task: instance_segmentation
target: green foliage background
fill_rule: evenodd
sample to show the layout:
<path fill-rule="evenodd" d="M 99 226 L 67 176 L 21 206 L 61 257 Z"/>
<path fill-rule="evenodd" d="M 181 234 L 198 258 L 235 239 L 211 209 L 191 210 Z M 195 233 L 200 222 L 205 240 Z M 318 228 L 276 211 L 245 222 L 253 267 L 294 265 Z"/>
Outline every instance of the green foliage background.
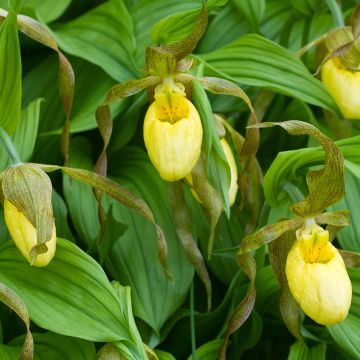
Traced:
<path fill-rule="evenodd" d="M 1 215 L 0 282 L 11 288 L 23 301 L 29 313 L 35 346 L 34 359 L 95 359 L 104 343 L 110 343 L 128 359 L 146 359 L 141 341 L 154 350 L 159 359 L 216 359 L 225 333 L 228 318 L 247 292 L 248 280 L 235 262 L 234 255 L 245 233 L 249 210 L 232 207 L 229 219 L 223 212 L 216 231 L 213 256 L 207 262 L 213 289 L 212 311 L 206 312 L 206 292 L 188 259 L 177 234 L 168 197 L 168 184 L 161 179 L 147 157 L 142 138 L 142 122 L 149 103 L 146 91 L 112 104 L 113 131 L 108 148 L 108 176 L 140 197 L 147 203 L 164 232 L 168 246 L 168 260 L 172 281 L 166 277 L 158 259 L 157 240 L 154 227 L 137 213 L 107 196 L 102 199 L 107 218 L 107 229 L 102 244 L 98 245 L 100 227 L 96 199 L 91 188 L 59 173 L 50 174 L 54 186 L 53 201 L 58 239 L 57 255 L 47 268 L 29 267 L 10 240 Z M 355 120 L 351 126 L 343 120 L 331 121 L 331 117 L 341 117 L 337 106 L 318 77 L 313 76 L 318 65 L 314 48 L 300 58 L 296 53 L 300 48 L 339 25 L 338 19 L 327 3 L 311 0 L 208 0 L 209 24 L 193 55 L 198 67 L 193 71 L 199 75 L 220 77 L 234 82 L 245 90 L 254 104 L 265 95 L 269 98 L 263 117 L 265 121 L 301 120 L 314 125 L 337 143 L 345 158 L 346 196 L 331 209 L 350 209 L 352 224 L 337 235 L 336 244 L 344 250 L 360 252 L 359 193 L 360 169 L 360 127 Z M 30 16 L 46 26 L 73 67 L 75 75 L 75 96 L 70 118 L 71 128 L 70 166 L 92 170 L 103 146 L 95 118 L 95 111 L 103 102 L 111 86 L 129 79 L 139 79 L 144 76 L 145 48 L 153 44 L 169 44 L 179 40 L 191 32 L 202 2 L 193 0 L 24 0 L 20 13 Z M 59 60 L 54 51 L 21 34 L 17 43 L 16 18 L 9 16 L 0 27 L 0 123 L 10 134 L 23 161 L 63 165 L 59 142 L 65 118 L 59 94 L 58 79 Z M 267 251 L 263 246 L 255 255 L 258 271 L 256 279 L 257 296 L 254 310 L 243 326 L 232 335 L 227 359 L 360 359 L 360 272 L 354 268 L 349 271 L 353 286 L 353 300 L 348 319 L 337 325 L 324 328 L 305 318 L 301 330 L 307 345 L 296 340 L 285 327 L 278 308 L 279 285 L 269 264 Z M 264 174 L 270 169 L 264 181 L 265 198 L 272 199 L 269 216 L 262 216 L 261 226 L 287 216 L 291 198 L 279 188 L 286 180 L 306 191 L 305 175 L 309 167 L 323 164 L 323 150 L 305 137 L 292 137 L 278 127 L 262 131 L 258 159 Z M 196 99 L 198 107 L 211 105 L 212 111 L 224 114 L 235 129 L 244 135 L 249 111 L 238 98 L 201 92 Z M 24 326 L 16 314 L 2 305 L 0 309 L 1 329 L 0 359 L 18 359 L 24 338 Z M 205 211 L 185 187 L 185 198 L 192 220 L 192 233 L 203 253 L 207 253 L 209 226 Z M 342 12 L 346 22 L 358 1 L 343 0 Z M 5 149 L 0 147 L 0 169 L 9 165 Z M 8 1 L 0 0 L 0 8 L 9 9 Z M 14 10 L 17 2 L 11 1 Z"/>

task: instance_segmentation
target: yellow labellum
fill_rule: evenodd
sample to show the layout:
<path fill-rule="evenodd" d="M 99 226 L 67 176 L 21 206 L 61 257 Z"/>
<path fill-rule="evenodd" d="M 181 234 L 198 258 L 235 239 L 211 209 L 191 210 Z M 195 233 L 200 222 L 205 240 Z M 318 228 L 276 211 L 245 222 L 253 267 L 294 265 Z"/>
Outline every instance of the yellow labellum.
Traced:
<path fill-rule="evenodd" d="M 340 322 L 346 318 L 351 304 L 352 292 L 352 286 L 342 258 L 338 251 L 329 241 L 329 232 L 314 223 L 297 231 L 297 238 L 288 255 L 286 265 L 286 274 L 290 290 L 295 300 L 298 302 L 304 313 L 318 323 L 324 325 L 331 325 Z"/>
<path fill-rule="evenodd" d="M 9 201 L 5 199 L 4 204 L 4 212 L 6 224 L 11 236 L 17 247 L 25 258 L 33 265 L 40 267 L 47 266 L 54 256 L 56 248 L 56 230 L 54 225 L 53 234 L 51 240 L 46 243 L 48 249 L 47 253 L 37 255 L 35 260 L 32 264 L 32 259 L 30 255 L 30 251 L 37 243 L 37 232 L 35 228 L 17 208 Z"/>
<path fill-rule="evenodd" d="M 342 64 L 339 58 L 336 57 L 329 60 L 323 65 L 321 73 L 322 73 L 322 80 L 328 90 L 333 97 L 340 109 L 344 117 L 348 119 L 360 119 L 360 72 L 348 70 Z"/>
<path fill-rule="evenodd" d="M 144 139 L 150 160 L 159 173 L 162 178 L 168 181 L 176 181 L 182 179 L 192 170 L 200 156 L 203 130 L 198 112 L 192 103 L 186 98 L 184 93 L 159 85 L 155 93 L 155 100 L 150 106 L 146 114 L 144 122 Z"/>

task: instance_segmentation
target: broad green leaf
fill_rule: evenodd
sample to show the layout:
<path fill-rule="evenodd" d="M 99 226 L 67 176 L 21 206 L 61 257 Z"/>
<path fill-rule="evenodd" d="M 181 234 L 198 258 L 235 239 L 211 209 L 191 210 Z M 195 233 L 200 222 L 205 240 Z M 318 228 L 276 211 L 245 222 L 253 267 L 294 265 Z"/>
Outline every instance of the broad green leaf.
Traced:
<path fill-rule="evenodd" d="M 55 20 L 61 16 L 65 11 L 70 4 L 71 0 L 50 0 L 45 1 L 41 0 L 23 0 L 23 10 L 26 10 L 26 8 L 30 8 L 34 9 L 39 16 L 42 21 L 46 22 L 50 22 Z"/>
<path fill-rule="evenodd" d="M 334 340 L 337 345 L 346 353 L 349 358 L 358 359 L 360 358 L 359 353 L 360 355 L 360 338 L 359 334 L 358 329 L 360 325 L 360 273 L 358 269 L 347 269 L 352 283 L 353 293 L 352 304 L 348 315 L 346 319 L 342 322 L 338 324 L 331 326 L 327 327 L 328 330 L 331 336 Z"/>
<path fill-rule="evenodd" d="M 198 8 L 183 11 L 172 14 L 163 18 L 154 25 L 151 30 L 152 39 L 155 44 L 170 44 L 175 42 L 180 41 L 190 34 L 194 29 L 194 25 L 196 22 L 202 5 L 203 4 L 199 3 Z M 227 2 L 227 0 L 215 0 L 213 1 L 208 1 L 204 4 L 208 12 L 215 10 L 219 7 L 224 6 Z"/>
<path fill-rule="evenodd" d="M 131 10 L 131 16 L 133 20 L 137 46 L 135 56 L 138 66 L 141 67 L 144 65 L 145 57 L 145 50 L 147 46 L 153 45 L 151 38 L 151 34 L 150 30 L 155 23 L 168 16 L 182 11 L 199 9 L 202 5 L 202 1 L 188 0 L 179 1 L 177 0 L 168 0 L 165 7 L 163 0 L 154 0 L 150 1 L 142 0 L 137 3 Z"/>
<path fill-rule="evenodd" d="M 196 56 L 205 61 L 205 67 L 204 71 L 206 76 L 218 76 L 243 84 L 268 88 L 292 97 L 298 98 L 303 101 L 332 111 L 338 114 L 338 109 L 334 101 L 321 82 L 312 76 L 302 62 L 288 50 L 261 36 L 253 34 L 249 34 L 241 37 L 237 40 L 224 47 L 207 54 Z"/>
<path fill-rule="evenodd" d="M 94 344 L 88 341 L 73 337 L 69 337 L 49 332 L 45 333 L 41 333 L 33 334 L 34 342 L 35 343 L 34 360 L 53 360 L 57 359 L 66 360 L 71 360 L 75 359 L 80 360 L 96 360 L 96 353 Z M 17 338 L 11 341 L 11 349 L 22 341 L 22 338 Z M 2 346 L 0 349 L 0 356 L 2 360 L 1 353 L 4 347 L 8 349 L 8 347 Z M 17 360 L 16 356 L 13 360 Z"/>
<path fill-rule="evenodd" d="M 65 198 L 73 224 L 80 239 L 90 247 L 94 247 L 94 243 L 98 236 L 100 229 L 97 210 L 97 202 L 93 192 L 92 188 L 72 179 L 67 176 L 63 176 L 63 189 Z M 85 169 L 91 169 L 94 165 L 89 156 L 91 150 L 88 142 L 83 138 L 79 138 L 72 142 L 71 153 L 72 151 L 71 164 L 74 166 Z"/>
<path fill-rule="evenodd" d="M 39 126 L 39 134 L 41 137 L 54 135 L 60 135 L 65 120 L 65 116 L 61 110 L 61 104 L 58 93 L 57 74 L 58 61 L 54 55 L 46 58 L 28 72 L 24 78 L 23 85 L 23 103 L 27 104 L 39 97 L 45 98 L 41 106 L 41 110 Z M 96 128 L 96 122 L 94 114 L 96 109 L 103 101 L 109 88 L 114 85 L 114 81 L 99 68 L 82 60 L 70 58 L 74 69 L 76 80 L 76 84 L 74 101 L 71 118 L 71 132 L 78 132 Z M 118 114 L 123 105 L 117 103 L 112 109 L 114 118 Z M 46 76 L 42 75 L 46 72 Z"/>
<path fill-rule="evenodd" d="M 1 344 L 0 345 L 0 358 L 3 360 L 18 360 L 21 352 L 21 347 L 19 346 L 12 346 Z"/>
<path fill-rule="evenodd" d="M 330 208 L 331 210 L 350 209 L 350 216 L 351 226 L 348 226 L 343 229 L 336 235 L 342 248 L 351 251 L 360 252 L 360 239 L 359 237 L 360 231 L 358 219 L 360 215 L 359 210 L 359 201 L 358 190 L 360 175 L 360 163 L 358 164 L 351 163 L 346 161 L 345 164 L 345 187 L 346 193 L 344 198 Z"/>
<path fill-rule="evenodd" d="M 212 360 L 216 358 L 220 350 L 222 342 L 221 340 L 214 340 L 212 341 L 207 343 L 203 345 L 196 350 L 196 359 L 199 360 Z M 195 360 L 191 355 L 188 359 L 189 360 Z"/>
<path fill-rule="evenodd" d="M 322 343 L 318 345 L 308 347 L 302 342 L 298 341 L 292 345 L 290 349 L 290 354 L 289 352 L 288 360 L 324 360 L 326 359 L 325 354 L 326 356 L 326 344 Z"/>
<path fill-rule="evenodd" d="M 63 199 L 57 192 L 54 188 L 52 194 L 52 204 L 55 220 L 56 229 L 56 233 L 58 237 L 65 238 L 71 241 L 74 241 L 74 237 L 69 227 L 68 220 L 68 210 L 65 203 Z"/>
<path fill-rule="evenodd" d="M 82 58 L 101 67 L 104 71 L 117 81 L 122 81 L 136 77 L 138 70 L 134 63 L 133 56 L 136 47 L 134 38 L 132 20 L 122 0 L 109 0 L 76 19 L 62 25 L 54 27 L 54 35 L 60 47 L 65 51 L 71 54 Z"/>
<path fill-rule="evenodd" d="M 21 77 L 22 71 L 20 49 L 17 26 L 16 14 L 11 10 L 2 23 L 0 21 L 0 47 L 1 49 L 0 56 L 0 126 L 2 127 L 10 134 L 14 133 L 18 125 L 20 119 L 21 105 Z"/>
<path fill-rule="evenodd" d="M 32 155 L 34 148 L 37 135 L 40 113 L 40 107 L 42 100 L 40 99 L 36 99 L 27 106 L 21 113 L 21 120 L 18 127 L 12 137 L 13 144 L 17 150 L 22 161 L 29 161 Z M 3 146 L 1 144 L 0 151 L 0 168 L 4 170 L 9 163 L 8 156 Z"/>
<path fill-rule="evenodd" d="M 206 31 L 197 48 L 198 53 L 204 53 L 212 51 L 233 41 L 241 35 L 243 35 L 250 31 L 250 27 L 248 22 L 237 10 L 233 1 L 228 1 L 226 5 L 217 11 L 211 18 Z"/>
<path fill-rule="evenodd" d="M 70 4 L 72 0 L 49 0 L 45 1 L 41 0 L 23 0 L 23 5 L 21 11 L 22 14 L 27 14 L 28 12 L 31 17 L 31 11 L 35 11 L 39 16 L 41 20 L 47 23 L 57 19 L 57 18 L 61 16 Z M 8 0 L 0 0 L 0 7 L 8 10 Z"/>
<path fill-rule="evenodd" d="M 170 353 L 163 351 L 159 350 L 155 350 L 156 355 L 157 355 L 159 360 L 176 360 Z"/>
<path fill-rule="evenodd" d="M 258 32 L 259 28 L 259 25 L 265 14 L 266 2 L 265 0 L 254 0 L 256 1 L 248 0 L 234 0 L 234 4 L 247 20 L 250 23 L 252 32 Z"/>
<path fill-rule="evenodd" d="M 260 27 L 260 32 L 265 35 L 270 39 L 274 41 L 280 42 L 285 30 L 286 30 L 286 26 L 290 20 L 292 25 L 293 21 L 291 15 L 291 6 L 289 2 L 285 2 L 281 0 L 275 0 L 271 1 L 267 0 L 266 5 L 266 11 L 265 18 L 263 22 Z"/>
<path fill-rule="evenodd" d="M 130 335 L 128 340 L 113 343 L 117 348 L 121 350 L 122 355 L 126 356 L 127 353 L 128 355 L 126 358 L 137 360 L 141 355 L 141 358 L 146 359 L 146 354 L 144 346 L 138 330 L 136 326 L 135 321 L 132 310 L 131 295 L 131 291 L 130 287 L 122 287 L 118 282 L 113 282 L 113 287 L 117 295 L 122 313 L 125 319 L 129 325 L 129 331 Z"/>
<path fill-rule="evenodd" d="M 163 229 L 168 242 L 168 254 L 169 270 L 173 277 L 173 283 L 166 278 L 158 260 L 156 241 L 156 236 L 153 226 L 132 210 L 104 196 L 103 205 L 106 211 L 112 206 L 114 219 L 129 227 L 127 231 L 116 241 L 105 263 L 107 269 L 115 279 L 122 284 L 131 286 L 135 315 L 142 319 L 153 328 L 155 332 L 159 332 L 162 326 L 169 317 L 183 302 L 192 280 L 193 270 L 190 266 L 176 232 L 170 213 L 170 207 L 167 197 L 167 190 L 165 182 L 161 180 L 143 152 L 135 147 L 128 147 L 115 154 L 114 158 L 122 160 L 115 163 L 110 158 L 109 175 L 124 186 L 140 195 L 149 205 L 155 215 L 156 219 Z M 82 239 L 90 245 L 95 238 L 93 234 L 98 234 L 99 228 L 97 217 L 97 204 L 91 189 L 72 180 L 64 188 L 65 196 L 70 205 L 69 210 L 77 230 L 81 229 Z M 86 145 L 81 141 L 72 159 L 72 165 L 89 168 L 93 166 L 86 152 Z"/>
<path fill-rule="evenodd" d="M 89 256 L 69 241 L 58 239 L 55 257 L 47 267 L 43 268 L 31 267 L 21 255 L 11 241 L 1 246 L 0 259 L 0 281 L 10 286 L 21 296 L 29 311 L 30 317 L 34 322 L 43 328 L 63 335 L 79 337 L 87 340 L 103 342 L 129 338 L 129 326 L 121 312 L 117 297 L 102 268 Z"/>
<path fill-rule="evenodd" d="M 205 3 L 203 4 L 199 12 L 194 20 L 190 19 L 189 23 L 191 27 L 191 31 L 188 33 L 183 33 L 180 38 L 176 42 L 155 48 L 152 49 L 158 49 L 160 54 L 164 54 L 164 53 L 172 55 L 178 60 L 184 59 L 188 55 L 193 52 L 197 44 L 202 37 L 206 29 L 208 21 L 208 10 Z M 185 14 L 182 14 L 178 19 L 170 21 L 170 23 L 165 24 L 165 28 L 169 28 L 171 23 L 176 23 L 176 26 L 179 26 L 180 18 L 184 18 Z M 156 43 L 164 42 L 163 35 L 158 35 L 161 37 L 155 40 Z M 173 33 L 175 32 L 168 29 Z M 148 59 L 146 59 L 146 60 L 148 64 Z M 184 28 L 184 25 L 181 27 Z"/>

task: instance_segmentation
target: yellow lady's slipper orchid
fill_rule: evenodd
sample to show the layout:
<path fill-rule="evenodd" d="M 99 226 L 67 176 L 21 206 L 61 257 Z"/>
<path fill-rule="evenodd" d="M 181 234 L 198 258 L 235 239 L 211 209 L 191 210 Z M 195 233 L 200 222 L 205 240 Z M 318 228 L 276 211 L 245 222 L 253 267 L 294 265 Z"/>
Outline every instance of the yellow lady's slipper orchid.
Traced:
<path fill-rule="evenodd" d="M 155 90 L 155 100 L 150 106 L 146 114 L 144 122 L 144 139 L 150 160 L 159 173 L 162 178 L 168 181 L 176 181 L 181 179 L 191 172 L 197 161 L 200 155 L 203 131 L 199 114 L 195 107 L 186 97 L 183 84 L 175 83 L 170 78 L 164 80 L 164 83 L 158 86 Z"/>
<path fill-rule="evenodd" d="M 321 227 L 317 225 L 312 218 L 306 222 L 305 226 L 296 232 L 297 238 L 288 255 L 286 265 L 286 274 L 290 290 L 295 300 L 298 302 L 304 313 L 318 323 L 324 325 L 330 325 L 343 321 L 347 315 L 351 304 L 352 290 L 352 286 L 342 258 L 339 252 L 329 241 L 329 233 Z"/>
<path fill-rule="evenodd" d="M 6 224 L 11 236 L 17 247 L 25 258 L 33 265 L 40 267 L 47 266 L 54 256 L 56 247 L 56 230 L 54 225 L 52 237 L 50 241 L 46 242 L 48 249 L 46 253 L 37 255 L 33 263 L 30 255 L 30 251 L 37 243 L 37 231 L 35 228 L 17 208 L 9 201 L 5 199 L 4 204 L 4 212 Z"/>
<path fill-rule="evenodd" d="M 350 119 L 360 119 L 360 72 L 349 70 L 343 65 L 338 57 L 336 57 L 328 60 L 322 67 L 322 80 L 328 90 L 335 100 L 345 118 Z"/>

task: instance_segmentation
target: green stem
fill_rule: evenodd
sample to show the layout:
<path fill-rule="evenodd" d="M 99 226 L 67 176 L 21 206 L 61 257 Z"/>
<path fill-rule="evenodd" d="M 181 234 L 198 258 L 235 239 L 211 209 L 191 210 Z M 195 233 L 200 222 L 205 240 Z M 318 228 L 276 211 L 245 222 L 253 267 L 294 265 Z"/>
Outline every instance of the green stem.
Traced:
<path fill-rule="evenodd" d="M 13 165 L 18 165 L 22 163 L 22 162 L 18 153 L 11 139 L 5 130 L 1 127 L 0 128 L 0 138 Z"/>
<path fill-rule="evenodd" d="M 190 318 L 191 338 L 192 356 L 192 360 L 197 360 L 196 349 L 196 345 L 195 326 L 195 318 L 194 299 L 194 283 L 192 283 L 190 290 Z"/>
<path fill-rule="evenodd" d="M 281 186 L 283 190 L 287 192 L 287 193 L 295 203 L 302 201 L 304 198 L 304 197 L 301 191 L 295 185 L 290 182 L 287 181 L 283 183 L 282 184 Z"/>
<path fill-rule="evenodd" d="M 326 0 L 326 2 L 330 10 L 336 27 L 344 27 L 345 25 L 342 12 L 340 7 L 336 0 Z"/>

